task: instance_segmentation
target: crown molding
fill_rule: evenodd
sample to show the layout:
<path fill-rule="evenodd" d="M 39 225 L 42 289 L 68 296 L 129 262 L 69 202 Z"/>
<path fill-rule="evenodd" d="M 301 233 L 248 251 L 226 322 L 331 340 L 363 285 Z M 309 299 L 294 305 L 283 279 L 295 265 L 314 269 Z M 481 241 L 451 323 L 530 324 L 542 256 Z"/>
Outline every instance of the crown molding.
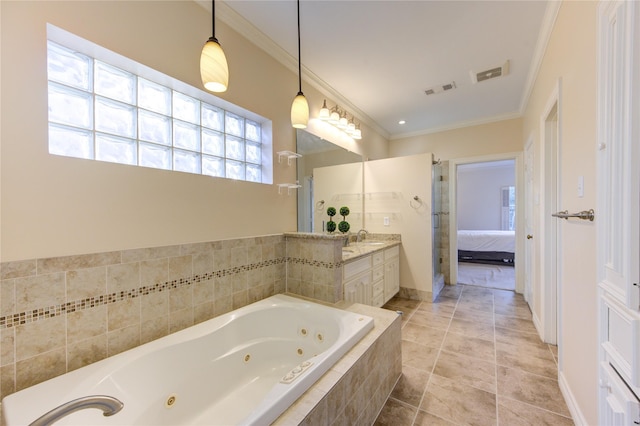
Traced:
<path fill-rule="evenodd" d="M 560 8 L 562 0 L 553 0 L 548 2 L 542 22 L 532 60 L 522 96 L 519 111 L 523 115 L 527 106 L 541 66 Z"/>

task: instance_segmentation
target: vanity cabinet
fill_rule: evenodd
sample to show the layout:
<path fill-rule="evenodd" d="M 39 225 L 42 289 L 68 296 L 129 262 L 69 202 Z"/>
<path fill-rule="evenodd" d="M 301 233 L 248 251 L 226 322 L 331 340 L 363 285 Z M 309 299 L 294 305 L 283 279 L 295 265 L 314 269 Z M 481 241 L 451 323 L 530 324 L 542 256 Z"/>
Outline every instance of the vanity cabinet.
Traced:
<path fill-rule="evenodd" d="M 378 251 L 371 254 L 346 263 L 343 268 L 343 285 L 344 297 L 345 301 L 360 303 L 380 307 L 384 304 L 399 291 L 399 247 L 395 246 L 390 248 Z"/>

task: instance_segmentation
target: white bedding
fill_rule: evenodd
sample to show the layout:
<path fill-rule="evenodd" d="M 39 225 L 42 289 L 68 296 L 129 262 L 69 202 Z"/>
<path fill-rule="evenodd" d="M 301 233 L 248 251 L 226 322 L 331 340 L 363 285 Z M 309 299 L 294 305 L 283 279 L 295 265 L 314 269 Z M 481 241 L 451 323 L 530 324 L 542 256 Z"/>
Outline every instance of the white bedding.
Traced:
<path fill-rule="evenodd" d="M 487 230 L 458 230 L 458 250 L 475 251 L 488 251 L 515 252 L 515 231 Z"/>

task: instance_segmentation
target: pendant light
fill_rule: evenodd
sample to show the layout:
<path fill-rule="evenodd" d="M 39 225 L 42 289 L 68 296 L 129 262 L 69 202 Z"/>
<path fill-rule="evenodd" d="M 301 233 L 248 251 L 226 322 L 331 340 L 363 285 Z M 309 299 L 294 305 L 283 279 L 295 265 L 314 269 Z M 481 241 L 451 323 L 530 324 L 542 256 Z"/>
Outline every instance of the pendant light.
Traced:
<path fill-rule="evenodd" d="M 323 105 L 320 111 L 319 116 L 320 119 L 325 121 L 329 120 L 330 116 L 330 112 L 328 108 L 326 102 L 326 98 L 323 103 Z"/>
<path fill-rule="evenodd" d="M 203 47 L 200 60 L 200 71 L 203 84 L 207 90 L 214 92 L 222 92 L 227 91 L 229 74 L 228 67 L 225 55 L 218 41 L 215 36 L 215 1 L 212 0 L 212 37 L 209 38 Z"/>
<path fill-rule="evenodd" d="M 293 101 L 291 109 L 291 122 L 293 127 L 302 129 L 306 128 L 309 118 L 309 108 L 308 103 L 301 89 L 301 64 L 300 51 L 301 53 L 300 44 L 300 1 L 297 0 L 297 13 L 298 35 L 298 69 L 299 91 Z"/>

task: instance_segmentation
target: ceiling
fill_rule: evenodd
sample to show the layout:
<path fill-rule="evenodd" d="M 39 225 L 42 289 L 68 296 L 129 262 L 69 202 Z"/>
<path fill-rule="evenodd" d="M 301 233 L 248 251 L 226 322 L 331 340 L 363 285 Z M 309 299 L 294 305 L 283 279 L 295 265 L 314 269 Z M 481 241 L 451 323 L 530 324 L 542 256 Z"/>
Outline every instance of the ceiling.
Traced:
<path fill-rule="evenodd" d="M 530 92 L 548 35 L 553 2 L 516 0 L 504 1 L 469 0 L 463 1 L 301 0 L 300 5 L 301 37 L 301 60 L 303 68 L 303 92 L 309 83 L 345 108 L 358 119 L 392 139 L 516 117 L 520 115 Z M 297 22 L 295 1 L 247 0 L 216 1 L 216 18 L 224 21 L 297 73 Z M 477 83 L 472 82 L 472 74 L 502 66 L 508 60 L 509 74 Z M 427 96 L 424 90 L 455 82 L 456 88 Z M 210 10 L 210 4 L 198 2 Z"/>

